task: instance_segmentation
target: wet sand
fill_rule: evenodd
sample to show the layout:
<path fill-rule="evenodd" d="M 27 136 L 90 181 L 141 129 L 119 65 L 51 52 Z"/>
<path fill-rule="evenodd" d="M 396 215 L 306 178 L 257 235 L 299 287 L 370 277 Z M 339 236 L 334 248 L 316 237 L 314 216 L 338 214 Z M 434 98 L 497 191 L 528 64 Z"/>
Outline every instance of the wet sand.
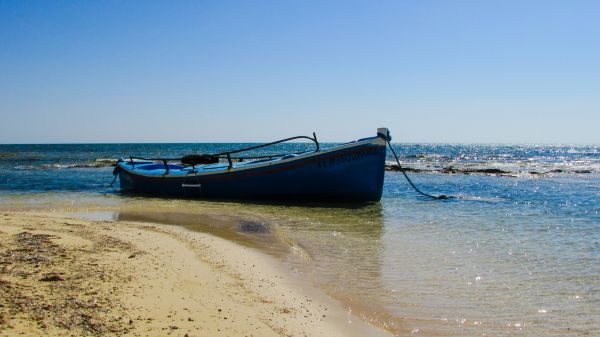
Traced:
<path fill-rule="evenodd" d="M 353 318 L 341 305 L 317 290 L 304 285 L 292 275 L 279 268 L 275 260 L 254 250 L 205 233 L 193 232 L 180 227 L 148 223 L 82 220 L 58 213 L 46 212 L 3 212 L 0 216 L 0 336 L 67 336 L 76 335 L 119 336 L 341 336 L 386 336 L 384 332 Z"/>

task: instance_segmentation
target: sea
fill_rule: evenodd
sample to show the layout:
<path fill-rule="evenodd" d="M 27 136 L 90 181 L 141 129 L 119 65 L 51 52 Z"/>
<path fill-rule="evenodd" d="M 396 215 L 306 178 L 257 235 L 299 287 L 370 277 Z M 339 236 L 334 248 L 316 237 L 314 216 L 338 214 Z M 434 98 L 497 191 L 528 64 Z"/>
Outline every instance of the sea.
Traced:
<path fill-rule="evenodd" d="M 303 203 L 297 204 L 251 201 L 216 201 L 154 198 L 122 194 L 117 180 L 113 186 L 112 166 L 117 159 L 131 156 L 176 157 L 193 153 L 215 153 L 255 144 L 74 144 L 0 145 L 0 211 L 19 210 L 59 210 L 82 216 L 163 223 L 217 235 L 276 257 L 292 275 L 319 288 L 340 302 L 348 311 L 348 325 L 355 319 L 363 319 L 399 336 L 600 336 L 600 145 L 548 145 L 394 144 L 403 167 L 416 186 L 426 193 L 455 196 L 449 200 L 435 200 L 417 194 L 393 166 L 395 162 L 389 154 L 382 202 L 359 205 Z M 310 150 L 311 144 L 289 143 L 252 153 L 257 155 Z"/>

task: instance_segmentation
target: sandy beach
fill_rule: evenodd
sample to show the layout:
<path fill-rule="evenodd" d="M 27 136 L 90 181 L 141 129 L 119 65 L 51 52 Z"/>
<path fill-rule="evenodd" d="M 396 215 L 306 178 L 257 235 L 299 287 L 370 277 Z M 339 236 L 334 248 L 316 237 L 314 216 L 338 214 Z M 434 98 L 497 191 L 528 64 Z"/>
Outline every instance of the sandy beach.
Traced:
<path fill-rule="evenodd" d="M 298 280 L 279 269 L 269 257 L 253 250 L 204 233 L 193 232 L 174 226 L 144 223 L 83 220 L 55 212 L 2 212 L 0 225 L 0 336 L 82 336 L 92 335 L 121 336 L 325 336 L 386 335 L 385 333 L 355 319 L 337 303 L 315 289 L 299 285 Z"/>

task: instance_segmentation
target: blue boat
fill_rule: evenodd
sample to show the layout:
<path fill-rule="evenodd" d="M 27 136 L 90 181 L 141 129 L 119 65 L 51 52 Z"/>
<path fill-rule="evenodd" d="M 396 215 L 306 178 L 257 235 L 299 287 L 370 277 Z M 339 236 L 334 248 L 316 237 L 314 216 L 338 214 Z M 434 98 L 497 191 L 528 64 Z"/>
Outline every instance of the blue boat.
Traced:
<path fill-rule="evenodd" d="M 192 155 L 179 158 L 148 158 L 134 157 L 119 160 L 114 172 L 119 178 L 121 190 L 152 195 L 191 198 L 300 200 L 319 201 L 379 201 L 382 194 L 385 167 L 386 145 L 390 138 L 387 128 L 379 128 L 376 137 L 366 138 L 327 148 L 322 148 L 313 133 L 313 137 L 300 136 L 238 150 L 215 154 Z M 235 156 L 241 153 L 296 139 L 308 139 L 315 143 L 315 151 L 255 157 L 248 157 Z"/>

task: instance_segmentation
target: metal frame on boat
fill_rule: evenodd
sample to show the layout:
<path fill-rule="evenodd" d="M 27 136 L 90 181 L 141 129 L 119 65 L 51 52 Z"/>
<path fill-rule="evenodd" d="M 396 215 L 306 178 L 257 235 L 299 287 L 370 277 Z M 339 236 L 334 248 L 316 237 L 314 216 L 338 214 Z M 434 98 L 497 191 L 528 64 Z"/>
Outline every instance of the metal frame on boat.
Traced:
<path fill-rule="evenodd" d="M 195 155 L 178 158 L 149 158 L 133 157 L 118 162 L 114 172 L 119 178 L 122 190 L 155 195 L 200 198 L 243 199 L 285 199 L 323 201 L 378 201 L 381 197 L 385 167 L 386 143 L 390 138 L 387 128 L 379 128 L 376 136 L 363 139 L 340 145 L 322 149 L 314 134 L 312 138 L 305 136 L 293 137 L 274 142 L 216 154 Z M 316 150 L 307 152 L 259 156 L 236 157 L 232 155 L 270 146 L 297 139 L 308 139 L 315 143 Z"/>

